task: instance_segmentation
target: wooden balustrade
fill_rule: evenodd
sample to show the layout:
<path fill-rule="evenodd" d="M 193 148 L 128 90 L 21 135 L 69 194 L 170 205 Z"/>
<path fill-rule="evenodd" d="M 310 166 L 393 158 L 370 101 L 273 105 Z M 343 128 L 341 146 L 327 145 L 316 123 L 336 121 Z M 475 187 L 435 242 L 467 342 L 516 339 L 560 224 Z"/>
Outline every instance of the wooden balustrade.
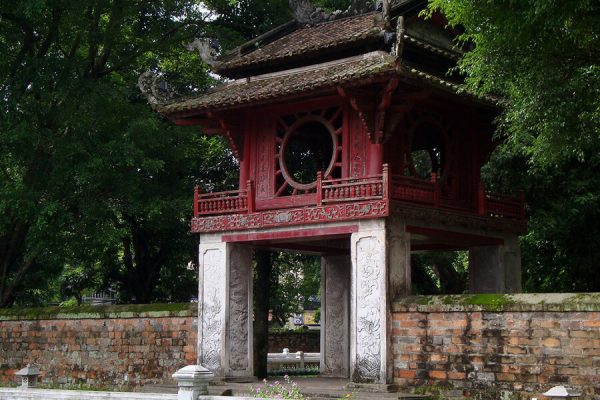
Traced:
<path fill-rule="evenodd" d="M 323 180 L 320 174 L 317 183 L 317 204 L 345 202 L 380 199 L 384 198 L 384 188 L 383 175 L 377 175 L 360 178 L 348 178 Z"/>
<path fill-rule="evenodd" d="M 436 184 L 435 180 L 429 181 L 409 176 L 393 175 L 391 177 L 391 199 L 412 202 L 434 206 L 439 206 L 440 196 L 438 185 Z"/>
<path fill-rule="evenodd" d="M 253 203 L 248 197 L 249 189 L 204 194 L 199 192 L 201 191 L 197 186 L 195 193 L 194 216 L 205 215 L 211 215 L 235 213 L 243 213 L 248 212 Z"/>
<path fill-rule="evenodd" d="M 524 198 L 522 193 L 518 198 L 498 194 L 485 192 L 483 185 L 479 185 L 475 205 L 471 205 L 466 201 L 458 202 L 443 196 L 436 174 L 432 174 L 430 181 L 410 176 L 394 175 L 390 174 L 389 167 L 384 163 L 382 174 L 357 178 L 325 179 L 320 171 L 317 175 L 315 204 L 318 205 L 370 200 L 389 199 L 462 212 L 509 219 L 524 220 Z M 238 213 L 250 213 L 255 211 L 255 198 L 253 182 L 248 180 L 246 189 L 224 192 L 203 194 L 197 187 L 194 196 L 194 216 Z"/>

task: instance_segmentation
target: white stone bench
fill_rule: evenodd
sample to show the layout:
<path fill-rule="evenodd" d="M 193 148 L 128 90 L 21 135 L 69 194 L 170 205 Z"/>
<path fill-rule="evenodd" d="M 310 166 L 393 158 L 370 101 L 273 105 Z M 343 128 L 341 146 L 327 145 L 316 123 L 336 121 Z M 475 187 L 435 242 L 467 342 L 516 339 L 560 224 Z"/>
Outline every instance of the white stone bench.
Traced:
<path fill-rule="evenodd" d="M 292 366 L 295 368 L 304 369 L 307 364 L 316 365 L 320 365 L 320 353 L 307 353 L 300 351 L 291 354 L 287 348 L 281 353 L 268 353 L 267 362 L 269 369 L 274 370 L 279 370 L 286 366 Z"/>

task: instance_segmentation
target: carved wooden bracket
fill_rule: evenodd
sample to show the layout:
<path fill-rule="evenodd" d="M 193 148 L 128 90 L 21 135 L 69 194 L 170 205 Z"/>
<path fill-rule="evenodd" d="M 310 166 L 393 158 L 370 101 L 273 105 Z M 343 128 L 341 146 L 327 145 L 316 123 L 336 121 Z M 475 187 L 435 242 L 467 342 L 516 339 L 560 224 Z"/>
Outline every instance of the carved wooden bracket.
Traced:
<path fill-rule="evenodd" d="M 243 157 L 243 129 L 242 125 L 239 121 L 239 115 L 236 116 L 228 113 L 216 113 L 210 112 L 206 115 L 211 119 L 216 122 L 217 127 L 210 133 L 207 128 L 207 133 L 218 134 L 224 136 L 227 140 L 234 156 L 241 161 Z"/>
<path fill-rule="evenodd" d="M 201 117 L 181 118 L 174 119 L 175 124 L 181 126 L 200 126 L 204 134 L 211 136 L 216 135 L 224 136 L 227 140 L 233 154 L 237 159 L 241 161 L 243 156 L 243 131 L 241 123 L 237 122 L 240 118 L 234 114 L 208 112 L 205 118 Z"/>
<path fill-rule="evenodd" d="M 398 78 L 392 78 L 389 82 L 376 89 L 376 92 L 370 91 L 363 89 L 349 89 L 341 87 L 337 88 L 339 94 L 348 101 L 350 105 L 357 113 L 368 135 L 369 140 L 373 143 L 380 144 L 384 143 L 396 127 L 402 117 L 396 113 L 387 113 L 390 109 L 392 101 L 393 93 L 397 89 L 399 82 Z M 410 107 L 413 107 L 411 102 Z"/>

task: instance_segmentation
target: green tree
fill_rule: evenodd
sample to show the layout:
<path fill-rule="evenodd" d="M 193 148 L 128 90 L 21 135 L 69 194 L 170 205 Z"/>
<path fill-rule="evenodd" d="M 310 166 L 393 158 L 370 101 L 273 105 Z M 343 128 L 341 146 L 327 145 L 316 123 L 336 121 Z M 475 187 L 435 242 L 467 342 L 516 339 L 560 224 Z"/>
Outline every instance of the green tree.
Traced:
<path fill-rule="evenodd" d="M 280 325 L 285 325 L 290 317 L 295 313 L 300 312 L 309 304 L 309 297 L 318 295 L 320 290 L 320 257 L 284 252 L 279 252 L 274 254 L 271 280 L 271 289 L 269 293 L 269 302 L 272 315 L 273 321 Z"/>
<path fill-rule="evenodd" d="M 503 132 L 526 148 L 535 164 L 552 163 L 562 159 L 586 160 L 598 151 L 600 144 L 600 53 L 596 50 L 600 36 L 600 4 L 593 0 L 583 0 L 575 2 L 552 2 L 541 0 L 475 2 L 467 0 L 448 1 L 442 0 L 430 0 L 430 10 L 440 10 L 452 25 L 461 25 L 465 31 L 458 39 L 464 43 L 473 45 L 459 63 L 460 70 L 465 74 L 468 89 L 481 93 L 496 93 L 505 97 L 504 112 L 499 121 Z"/>
<path fill-rule="evenodd" d="M 193 130 L 176 127 L 163 121 L 145 104 L 136 87 L 137 76 L 146 70 L 162 68 L 173 77 L 185 78 L 187 90 L 198 90 L 211 84 L 204 65 L 197 57 L 183 52 L 181 45 L 204 33 L 206 12 L 194 1 L 126 2 L 118 0 L 104 0 L 85 2 L 31 0 L 18 2 L 0 1 L 0 144 L 0 306 L 31 302 L 31 295 L 52 283 L 65 265 L 92 269 L 101 261 L 111 273 L 104 280 L 119 281 L 124 300 L 145 301 L 155 298 L 154 285 L 169 274 L 160 273 L 166 265 L 183 268 L 193 253 L 193 240 L 186 230 L 191 208 L 189 191 L 201 175 L 214 177 L 216 185 L 227 184 L 231 163 L 220 143 L 199 138 Z"/>
<path fill-rule="evenodd" d="M 600 190 L 597 174 L 600 163 L 598 152 L 600 145 L 600 54 L 597 50 L 600 34 L 600 3 L 590 0 L 571 2 L 552 2 L 541 0 L 475 2 L 467 0 L 430 0 L 429 11 L 439 10 L 447 17 L 450 24 L 461 27 L 465 32 L 459 39 L 469 50 L 458 65 L 465 76 L 468 89 L 481 93 L 494 93 L 503 97 L 503 113 L 498 119 L 498 136 L 506 141 L 494 154 L 482 174 L 490 189 L 507 192 L 520 187 L 526 193 L 529 233 L 521 239 L 523 253 L 524 287 L 531 291 L 600 291 L 600 274 L 596 265 L 600 253 L 595 243 L 600 236 L 600 213 L 598 209 Z"/>

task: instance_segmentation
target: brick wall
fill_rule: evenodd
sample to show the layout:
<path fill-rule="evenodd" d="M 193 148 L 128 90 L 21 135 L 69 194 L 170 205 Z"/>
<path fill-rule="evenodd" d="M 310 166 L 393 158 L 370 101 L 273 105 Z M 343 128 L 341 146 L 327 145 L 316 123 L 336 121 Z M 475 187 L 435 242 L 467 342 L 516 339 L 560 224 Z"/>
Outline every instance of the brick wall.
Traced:
<path fill-rule="evenodd" d="M 189 304 L 177 305 L 121 306 L 79 308 L 73 310 L 53 309 L 27 310 L 23 311 L 3 310 L 0 314 L 0 386 L 15 382 L 14 372 L 29 363 L 37 363 L 43 372 L 41 383 L 74 385 L 81 384 L 103 386 L 124 386 L 157 383 L 172 383 L 171 374 L 181 367 L 196 362 L 197 323 L 196 318 L 197 306 Z"/>
<path fill-rule="evenodd" d="M 524 398 L 538 397 L 552 386 L 562 385 L 580 388 L 589 399 L 600 399 L 600 295 L 539 294 L 535 295 L 481 295 L 463 296 L 411 297 L 394 304 L 393 323 L 394 381 L 404 387 L 425 386 L 441 390 L 459 397 L 477 394 L 478 398 L 499 399 L 503 391 L 518 393 Z"/>

